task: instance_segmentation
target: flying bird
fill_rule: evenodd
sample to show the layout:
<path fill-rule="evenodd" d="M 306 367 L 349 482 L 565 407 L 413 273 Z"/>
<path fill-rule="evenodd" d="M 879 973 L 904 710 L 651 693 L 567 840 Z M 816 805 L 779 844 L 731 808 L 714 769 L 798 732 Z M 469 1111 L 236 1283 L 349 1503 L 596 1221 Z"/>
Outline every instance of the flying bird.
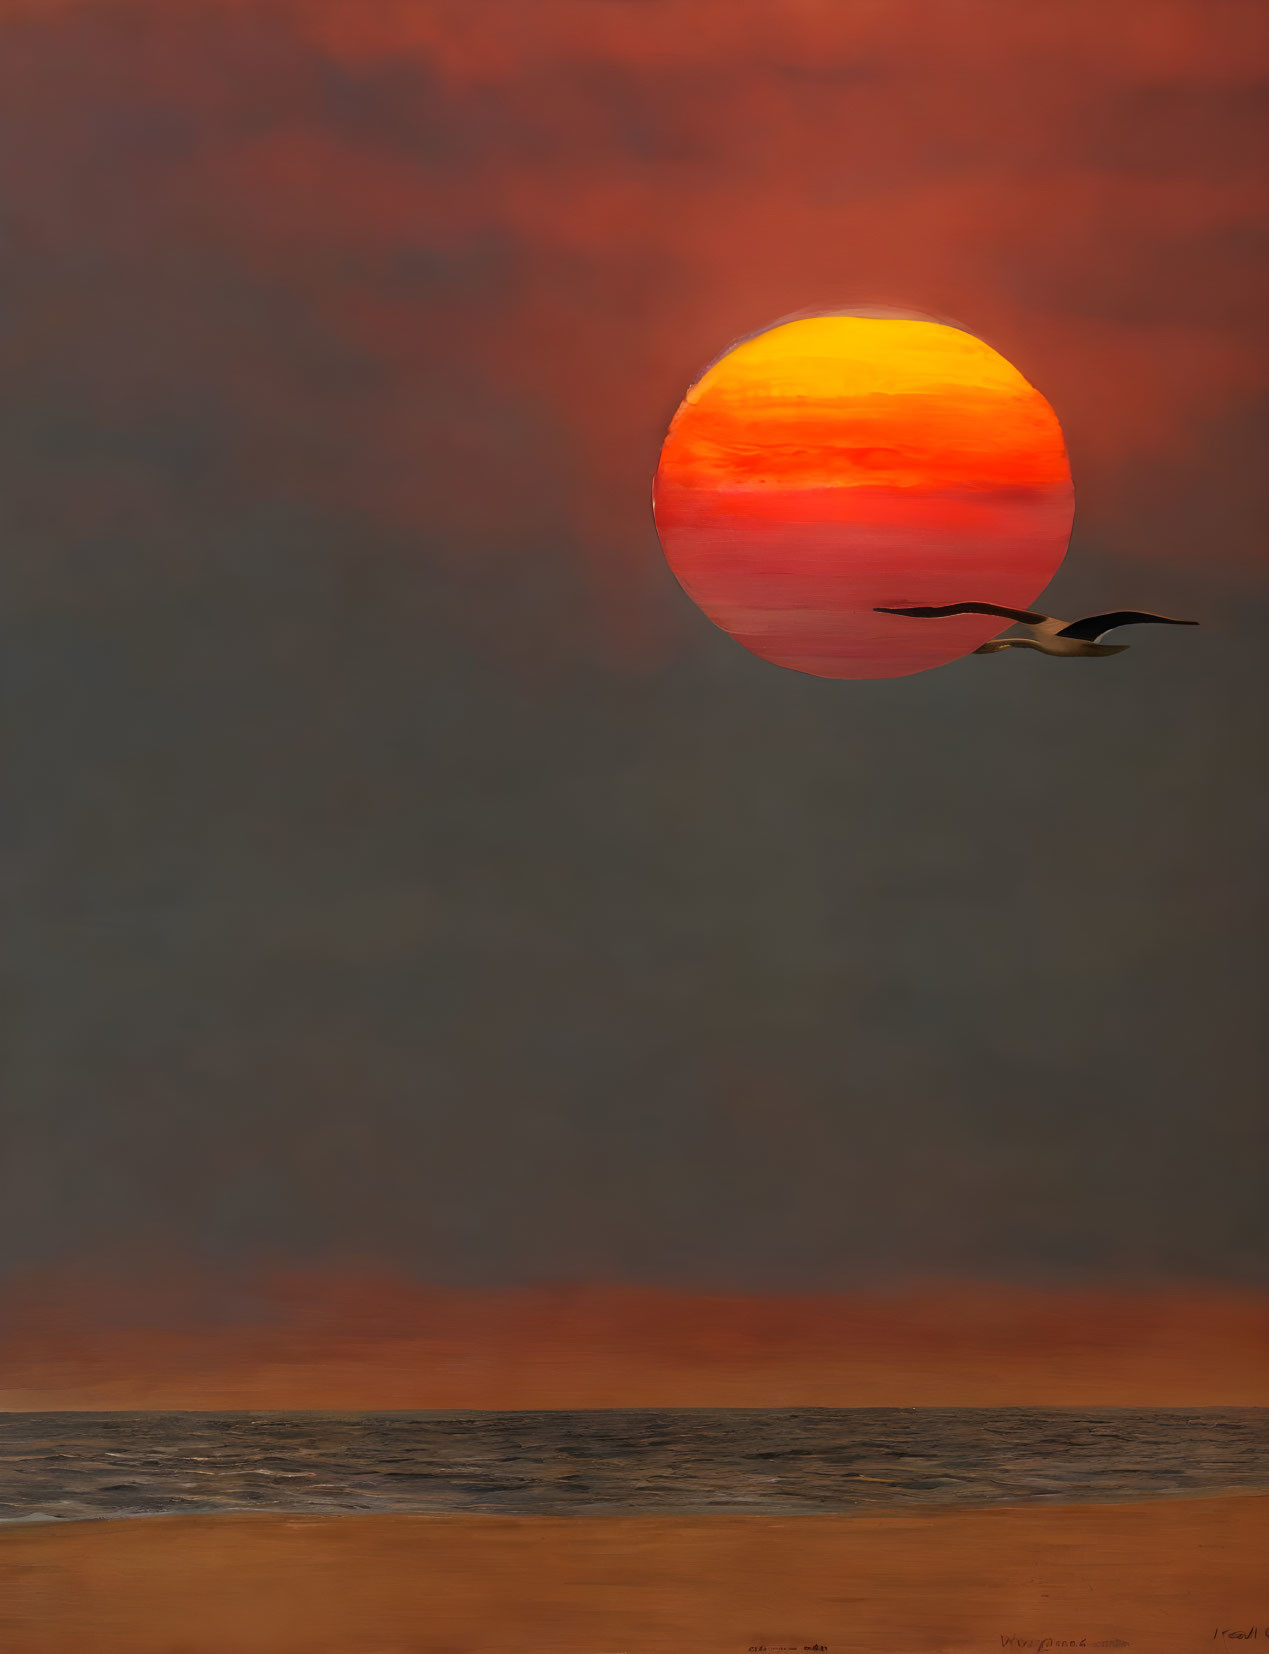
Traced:
<path fill-rule="evenodd" d="M 950 617 L 965 614 L 977 614 L 998 616 L 1027 627 L 1032 635 L 993 639 L 979 646 L 973 653 L 993 653 L 1012 648 L 1032 649 L 1052 656 L 1088 658 L 1110 656 L 1124 651 L 1127 645 L 1104 645 L 1099 640 L 1114 629 L 1128 625 L 1147 623 L 1197 625 L 1198 621 L 1178 619 L 1141 611 L 1114 611 L 1069 622 L 1039 613 L 983 602 L 966 602 L 939 606 L 876 608 L 876 612 L 926 619 Z"/>

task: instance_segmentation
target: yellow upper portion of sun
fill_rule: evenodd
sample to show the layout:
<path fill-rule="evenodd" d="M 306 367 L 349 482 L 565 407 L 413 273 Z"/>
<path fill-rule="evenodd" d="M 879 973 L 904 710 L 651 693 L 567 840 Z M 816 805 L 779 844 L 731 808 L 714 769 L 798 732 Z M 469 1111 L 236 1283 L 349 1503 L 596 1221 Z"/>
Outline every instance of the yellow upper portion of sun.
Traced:
<path fill-rule="evenodd" d="M 956 328 L 925 320 L 823 315 L 783 323 L 736 346 L 710 368 L 689 390 L 685 401 L 692 404 L 711 393 L 732 400 L 823 402 L 876 395 L 929 395 L 940 390 L 982 390 L 1008 396 L 1033 396 L 1033 389 L 1015 367 L 983 341 Z"/>
<path fill-rule="evenodd" d="M 734 347 L 693 384 L 676 416 L 662 454 L 657 486 L 742 491 L 896 488 L 942 491 L 1027 486 L 1069 486 L 1069 472 L 1060 428 L 1049 405 L 1014 366 L 980 339 L 953 327 L 918 319 L 823 315 L 783 323 Z"/>

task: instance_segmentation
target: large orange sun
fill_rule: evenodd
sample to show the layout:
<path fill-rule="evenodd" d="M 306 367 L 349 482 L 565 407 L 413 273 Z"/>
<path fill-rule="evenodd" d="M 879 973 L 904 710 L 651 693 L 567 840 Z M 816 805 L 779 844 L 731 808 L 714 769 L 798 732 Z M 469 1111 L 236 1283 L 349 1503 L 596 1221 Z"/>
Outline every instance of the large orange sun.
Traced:
<path fill-rule="evenodd" d="M 734 346 L 691 386 L 665 438 L 654 487 L 654 517 L 667 560 L 684 589 L 709 618 L 749 650 L 775 664 L 827 678 L 896 678 L 954 661 L 1004 629 L 999 619 L 977 616 L 921 620 L 877 614 L 876 607 L 983 601 L 1027 607 L 1047 585 L 1065 554 L 1073 517 L 1073 487 L 1060 425 L 1046 399 L 1002 356 L 968 332 L 932 320 L 828 313 L 787 321 Z"/>

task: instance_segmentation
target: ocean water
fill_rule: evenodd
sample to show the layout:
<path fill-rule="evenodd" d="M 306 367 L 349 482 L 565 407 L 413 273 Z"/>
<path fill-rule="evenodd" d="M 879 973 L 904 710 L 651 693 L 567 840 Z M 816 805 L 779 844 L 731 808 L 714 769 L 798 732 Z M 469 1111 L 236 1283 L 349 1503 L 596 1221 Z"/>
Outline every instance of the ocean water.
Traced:
<path fill-rule="evenodd" d="M 726 1410 L 330 1414 L 308 1413 L 224 1413 L 0 1414 L 0 1521 L 55 1520 L 240 1511 L 304 1513 L 409 1512 L 502 1514 L 841 1513 L 925 1505 L 966 1506 L 1133 1500 L 1234 1490 L 1269 1490 L 1269 1409 L 1204 1410 L 870 1409 Z"/>

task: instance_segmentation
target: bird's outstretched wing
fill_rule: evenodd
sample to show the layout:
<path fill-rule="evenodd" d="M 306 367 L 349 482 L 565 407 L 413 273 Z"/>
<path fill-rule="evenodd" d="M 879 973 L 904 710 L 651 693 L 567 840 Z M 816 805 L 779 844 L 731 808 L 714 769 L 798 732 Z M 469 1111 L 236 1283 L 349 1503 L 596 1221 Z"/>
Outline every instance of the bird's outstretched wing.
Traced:
<path fill-rule="evenodd" d="M 878 607 L 873 611 L 916 618 L 941 618 L 967 614 L 979 614 L 996 616 L 1023 624 L 1037 625 L 1050 618 L 1039 613 L 983 602 L 965 602 L 940 606 L 904 607 Z"/>
<path fill-rule="evenodd" d="M 1197 625 L 1198 621 L 1178 619 L 1141 611 L 1116 611 L 1083 618 L 1070 623 L 1062 628 L 1056 635 L 1083 641 L 1095 641 L 1108 631 L 1127 625 L 1147 623 Z"/>

